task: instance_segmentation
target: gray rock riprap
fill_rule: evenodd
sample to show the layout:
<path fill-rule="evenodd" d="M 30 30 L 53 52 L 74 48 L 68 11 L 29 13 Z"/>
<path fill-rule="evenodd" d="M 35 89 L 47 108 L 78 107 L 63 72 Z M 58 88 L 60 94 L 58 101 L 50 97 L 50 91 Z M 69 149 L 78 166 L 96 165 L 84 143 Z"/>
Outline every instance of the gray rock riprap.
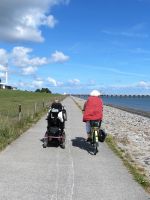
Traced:
<path fill-rule="evenodd" d="M 104 106 L 104 116 L 102 126 L 105 130 L 107 134 L 109 134 L 113 135 L 116 139 L 117 145 L 123 150 L 124 150 L 125 154 L 130 156 L 131 158 L 137 165 L 145 170 L 147 175 L 150 181 L 150 118 L 148 118 L 135 114 L 130 113 L 119 109 L 108 106 Z M 83 107 L 85 100 L 77 98 L 78 97 L 73 97 L 80 106 Z"/>

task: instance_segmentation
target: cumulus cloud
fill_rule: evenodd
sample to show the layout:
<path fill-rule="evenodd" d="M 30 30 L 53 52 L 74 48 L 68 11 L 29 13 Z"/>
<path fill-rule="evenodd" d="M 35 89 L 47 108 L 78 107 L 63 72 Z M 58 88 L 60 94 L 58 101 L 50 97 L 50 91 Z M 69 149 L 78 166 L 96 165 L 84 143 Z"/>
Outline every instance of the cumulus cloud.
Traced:
<path fill-rule="evenodd" d="M 33 49 L 20 46 L 16 47 L 14 47 L 11 54 L 11 59 L 13 63 L 16 67 L 20 67 L 23 75 L 28 75 L 33 74 L 37 71 L 39 66 L 45 65 L 50 63 L 63 62 L 67 61 L 69 58 L 69 56 L 64 55 L 64 53 L 62 52 L 58 52 L 58 51 L 54 53 L 53 52 L 50 58 L 42 57 L 32 57 L 31 54 L 33 50 Z"/>
<path fill-rule="evenodd" d="M 20 87 L 24 89 L 26 88 L 31 89 L 42 88 L 42 87 L 44 83 L 42 79 L 38 78 L 30 82 L 23 81 L 19 81 L 19 82 L 14 84 L 15 86 Z"/>
<path fill-rule="evenodd" d="M 30 67 L 23 68 L 22 71 L 23 75 L 29 75 L 33 74 L 37 71 L 37 67 L 28 66 Z"/>
<path fill-rule="evenodd" d="M 22 81 L 18 81 L 18 83 L 12 84 L 18 87 L 21 87 L 23 89 L 33 89 L 31 90 L 35 89 L 49 86 L 50 87 L 58 87 L 62 86 L 61 87 L 63 86 L 63 82 L 55 80 L 55 79 L 51 77 L 46 77 L 48 78 L 36 78 L 29 82 L 21 80 Z"/>
<path fill-rule="evenodd" d="M 31 83 L 32 87 L 37 88 L 42 88 L 42 86 L 44 82 L 42 80 L 38 79 L 36 80 L 35 80 Z"/>
<path fill-rule="evenodd" d="M 150 89 L 150 82 L 141 81 L 136 85 L 139 87 L 146 89 Z"/>
<path fill-rule="evenodd" d="M 52 54 L 50 59 L 45 57 L 31 57 L 30 54 L 33 50 L 31 48 L 19 47 L 14 47 L 12 53 L 12 58 L 14 65 L 18 67 L 27 68 L 32 66 L 32 68 L 34 68 L 38 66 L 44 65 L 49 63 L 64 62 L 68 60 L 69 58 L 70 57 L 66 55 L 62 52 L 60 52 L 56 51 L 56 52 Z"/>
<path fill-rule="evenodd" d="M 5 73 L 7 69 L 8 60 L 8 56 L 9 57 L 7 52 L 5 51 L 7 50 L 1 49 L 0 50 L 0 79 L 2 79 L 6 77 L 6 74 Z"/>
<path fill-rule="evenodd" d="M 5 49 L 0 49 L 0 64 L 4 66 L 6 66 L 8 62 L 8 58 L 9 60 L 8 55 L 8 54 Z M 1 69 L 0 68 L 0 70 L 1 70 Z"/>
<path fill-rule="evenodd" d="M 10 53 L 6 52 L 6 50 L 4 49 L 0 49 L 0 70 L 1 72 L 6 71 L 7 67 L 8 64 L 9 66 L 9 70 L 14 66 L 20 68 L 19 72 L 21 72 L 23 76 L 24 75 L 31 75 L 35 74 L 39 67 L 44 65 L 49 64 L 60 62 L 64 62 L 68 60 L 70 58 L 62 52 L 57 51 L 54 53 L 52 53 L 50 57 L 42 57 L 32 56 L 33 49 L 24 47 L 22 46 L 15 46 Z M 54 81 L 50 80 L 52 81 L 48 80 L 55 85 Z M 57 84 L 61 85 L 61 83 L 57 82 Z"/>
<path fill-rule="evenodd" d="M 55 80 L 54 78 L 50 77 L 48 77 L 47 80 L 50 85 L 57 87 L 58 86 L 62 86 L 63 84 L 63 82 Z"/>
<path fill-rule="evenodd" d="M 80 80 L 78 79 L 71 79 L 73 80 L 69 80 L 68 83 L 72 85 L 79 85 L 80 84 Z"/>
<path fill-rule="evenodd" d="M 42 58 L 37 57 L 31 58 L 30 56 L 30 52 L 31 54 L 32 50 L 31 48 L 19 47 L 14 47 L 12 51 L 11 57 L 12 57 L 13 64 L 16 66 L 21 68 L 21 71 L 23 75 L 28 75 L 35 74 L 36 70 L 37 72 L 38 67 L 42 65 L 47 64 L 48 61 L 46 57 L 42 57 Z"/>
<path fill-rule="evenodd" d="M 51 57 L 51 62 L 64 62 L 68 60 L 69 60 L 69 56 L 65 55 L 63 54 L 65 53 L 58 51 L 54 51 L 56 52 L 52 54 Z"/>
<path fill-rule="evenodd" d="M 6 67 L 0 64 L 0 71 L 6 71 Z"/>
<path fill-rule="evenodd" d="M 5 78 L 5 73 L 0 72 L 0 78 Z"/>
<path fill-rule="evenodd" d="M 103 86 L 104 89 L 109 88 L 117 90 L 122 89 L 134 89 L 132 90 L 141 89 L 146 90 L 150 89 L 150 82 L 148 81 L 141 81 L 139 82 L 127 84 L 112 85 L 107 85 Z"/>
<path fill-rule="evenodd" d="M 48 61 L 46 57 L 39 58 L 39 57 L 30 58 L 29 52 L 30 54 L 32 51 L 32 49 L 31 48 L 19 47 L 14 47 L 12 52 L 12 56 L 14 64 L 19 67 L 37 66 L 43 65 L 48 63 Z"/>
<path fill-rule="evenodd" d="M 70 2 L 67 0 L 43 0 L 45 1 L 37 0 L 20 0 L 22 1 L 15 0 L 11 1 L 7 0 L 1 0 L 0 3 L 0 40 L 11 41 L 27 41 L 42 42 L 44 39 L 41 30 L 40 31 L 41 26 L 47 26 L 51 28 L 55 27 L 57 21 L 54 16 L 50 13 L 53 6 L 61 4 L 67 4 Z"/>
<path fill-rule="evenodd" d="M 47 78 L 49 79 L 47 79 L 49 83 L 53 85 L 53 86 L 57 86 L 57 81 L 54 79 L 50 77 Z"/>

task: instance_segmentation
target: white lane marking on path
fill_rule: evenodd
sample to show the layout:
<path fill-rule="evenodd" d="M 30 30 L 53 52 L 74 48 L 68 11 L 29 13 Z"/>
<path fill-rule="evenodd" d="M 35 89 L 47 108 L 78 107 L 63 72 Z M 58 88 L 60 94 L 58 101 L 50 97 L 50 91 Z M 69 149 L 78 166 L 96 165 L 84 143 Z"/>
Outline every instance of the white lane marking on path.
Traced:
<path fill-rule="evenodd" d="M 68 163 L 66 167 L 67 167 L 66 171 L 64 185 L 65 183 L 62 193 L 59 193 L 60 189 L 59 186 L 60 180 L 60 171 L 61 167 L 60 162 L 60 149 L 57 149 L 56 164 L 56 176 L 55 187 L 55 191 L 53 195 L 52 193 L 51 200 L 72 200 L 73 193 L 74 187 L 74 167 L 73 158 L 71 154 L 71 144 L 70 133 L 66 142 L 66 146 L 68 147 L 68 151 L 67 149 L 68 154 L 66 159 L 68 159 Z M 60 185 L 61 188 L 63 186 L 61 185 Z M 62 196 L 63 194 L 63 198 Z"/>
<path fill-rule="evenodd" d="M 69 155 L 70 165 L 69 165 L 70 167 L 68 171 L 68 175 L 66 187 L 66 193 L 64 197 L 64 200 L 72 200 L 73 196 L 74 188 L 74 167 L 73 158 L 71 154 L 71 141 L 70 136 L 69 134 L 68 143 L 68 149 Z"/>
<path fill-rule="evenodd" d="M 67 182 L 68 182 L 68 187 L 67 184 L 65 185 L 67 186 L 66 189 L 67 194 L 65 195 L 64 200 L 71 200 L 73 199 L 74 185 L 74 179 L 75 175 L 74 168 L 73 158 L 71 152 L 72 143 L 71 140 L 71 134 L 70 129 L 71 131 L 70 123 L 67 123 L 68 133 L 67 138 L 69 139 L 67 140 L 68 152 L 69 154 L 68 155 L 70 163 L 69 174 Z M 68 114 L 70 115 L 67 117 L 71 119 L 71 114 L 70 111 Z"/>
<path fill-rule="evenodd" d="M 65 174 L 64 188 L 62 192 L 63 194 L 63 198 L 61 192 L 59 195 L 59 191 L 60 175 L 61 166 L 60 159 L 60 154 L 61 148 L 60 150 L 58 146 L 58 148 L 56 164 L 56 173 L 57 173 L 55 185 L 55 195 L 54 193 L 51 197 L 51 200 L 71 200 L 73 199 L 74 187 L 74 176 L 75 178 L 74 165 L 73 158 L 71 152 L 72 143 L 71 140 L 71 135 L 70 131 L 67 131 L 66 140 L 66 149 L 65 147 L 64 151 L 68 152 L 66 159 L 68 159 L 68 163 L 66 167 L 67 167 Z M 67 125 L 67 130 L 71 130 L 69 121 Z M 69 114 L 70 116 L 70 113 L 68 113 Z M 70 118 L 69 116 L 67 117 Z M 61 185 L 60 186 L 61 188 Z"/>
<path fill-rule="evenodd" d="M 55 189 L 55 194 L 52 195 L 51 200 L 57 200 L 58 194 L 58 187 L 59 173 L 59 156 L 60 152 L 58 148 L 57 150 L 59 151 L 57 151 L 56 162 L 56 176 Z"/>

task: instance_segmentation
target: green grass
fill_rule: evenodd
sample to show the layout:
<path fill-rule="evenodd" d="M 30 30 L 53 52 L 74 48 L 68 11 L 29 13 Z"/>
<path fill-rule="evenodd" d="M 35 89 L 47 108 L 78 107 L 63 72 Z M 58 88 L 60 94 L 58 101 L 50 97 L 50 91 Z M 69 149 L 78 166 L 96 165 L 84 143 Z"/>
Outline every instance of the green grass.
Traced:
<path fill-rule="evenodd" d="M 66 97 L 62 95 L 56 95 L 45 93 L 38 93 L 32 92 L 22 91 L 4 90 L 0 89 L 0 150 L 4 149 L 4 148 L 14 140 L 34 123 L 38 120 L 39 120 L 42 115 L 47 112 L 48 108 L 51 104 L 56 98 L 60 100 L 61 100 Z M 19 106 L 20 104 L 22 109 L 21 112 L 21 118 L 19 118 Z"/>

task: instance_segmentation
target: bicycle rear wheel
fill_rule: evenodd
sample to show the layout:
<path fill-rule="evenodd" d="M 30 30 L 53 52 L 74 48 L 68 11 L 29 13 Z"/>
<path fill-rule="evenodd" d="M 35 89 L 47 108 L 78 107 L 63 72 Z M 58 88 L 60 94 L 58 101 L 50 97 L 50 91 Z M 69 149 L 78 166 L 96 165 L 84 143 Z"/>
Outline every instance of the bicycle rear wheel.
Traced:
<path fill-rule="evenodd" d="M 98 152 L 98 145 L 99 147 L 98 138 L 98 134 L 96 130 L 94 130 L 93 135 L 93 144 L 94 150 L 94 154 L 95 156 Z"/>

